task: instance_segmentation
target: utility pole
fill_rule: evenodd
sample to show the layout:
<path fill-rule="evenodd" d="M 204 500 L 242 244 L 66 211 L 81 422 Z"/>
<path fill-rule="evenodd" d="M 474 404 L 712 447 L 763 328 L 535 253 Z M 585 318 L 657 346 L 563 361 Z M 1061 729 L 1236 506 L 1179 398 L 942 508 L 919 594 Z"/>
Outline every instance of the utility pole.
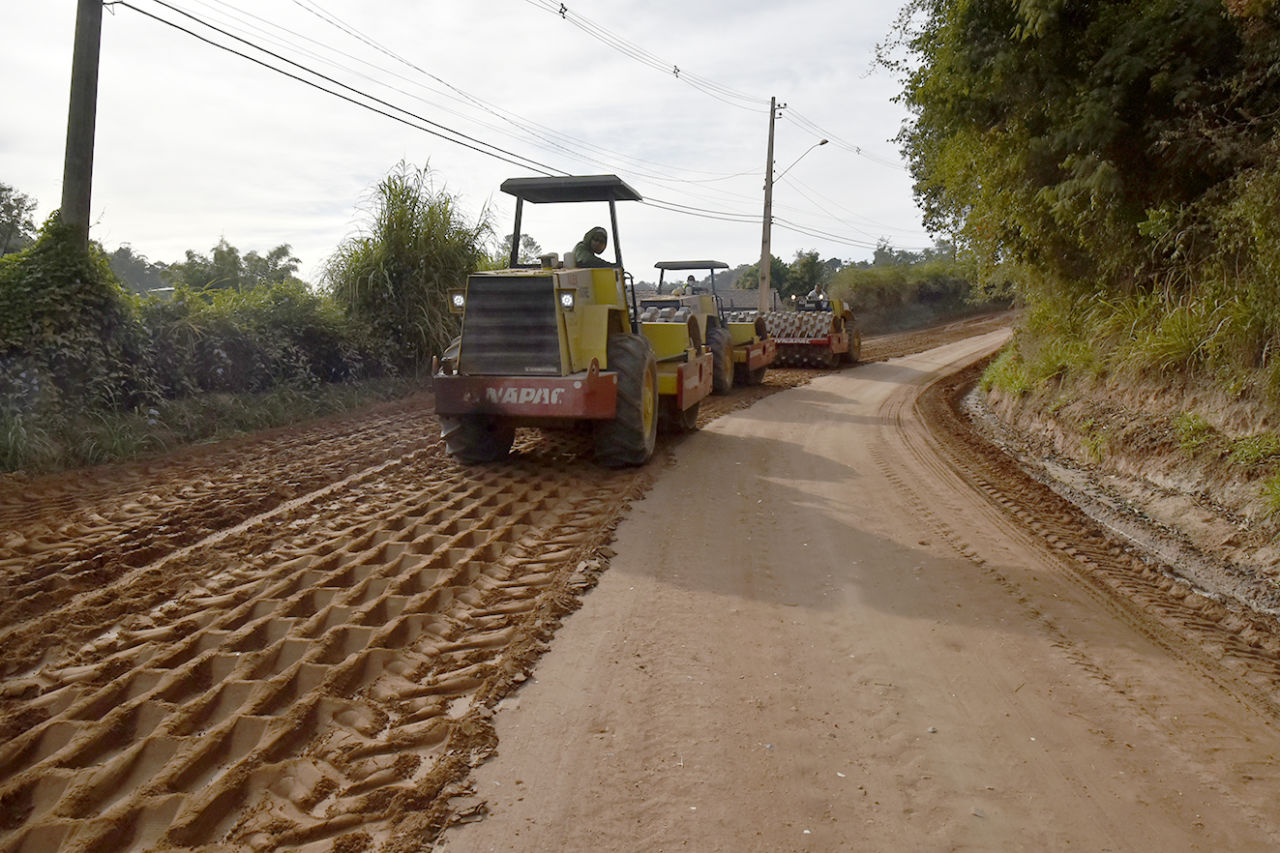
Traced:
<path fill-rule="evenodd" d="M 774 161 L 774 133 L 775 119 L 778 107 L 775 97 L 771 97 L 767 154 L 764 190 L 764 203 L 761 259 L 759 267 L 758 311 L 762 313 L 769 311 L 771 306 L 771 240 L 773 171 Z"/>
<path fill-rule="evenodd" d="M 78 0 L 65 153 L 62 198 L 60 213 L 61 221 L 75 230 L 78 244 L 87 252 L 88 246 L 98 76 L 102 18 L 102 0 Z"/>

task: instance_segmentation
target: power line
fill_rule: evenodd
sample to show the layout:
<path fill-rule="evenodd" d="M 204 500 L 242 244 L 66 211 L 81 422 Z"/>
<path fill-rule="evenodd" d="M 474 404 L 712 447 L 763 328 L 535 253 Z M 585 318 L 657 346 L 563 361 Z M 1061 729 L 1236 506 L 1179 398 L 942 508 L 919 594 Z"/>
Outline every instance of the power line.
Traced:
<path fill-rule="evenodd" d="M 737 91 L 696 74 L 690 73 L 623 38 L 591 20 L 570 10 L 564 3 L 553 0 L 525 0 L 530 4 L 555 14 L 593 38 L 640 63 L 664 74 L 670 74 L 680 81 L 728 105 L 749 110 L 763 108 L 767 102 L 760 98 Z"/>
<path fill-rule="evenodd" d="M 907 171 L 901 163 L 888 160 L 882 157 L 868 153 L 860 146 L 849 142 L 805 117 L 793 108 L 782 111 L 783 118 L 791 121 L 816 136 L 829 139 L 833 144 L 879 165 L 902 171 Z"/>
<path fill-rule="evenodd" d="M 446 132 L 455 135 L 456 139 L 423 127 L 417 128 L 430 134 L 494 158 L 547 175 L 557 172 L 564 175 L 568 173 L 478 139 L 455 129 L 429 119 L 350 86 L 211 24 L 184 10 L 175 7 L 163 0 L 151 0 L 156 3 L 201 25 L 334 85 Z M 184 32 L 210 45 L 240 56 L 276 72 L 386 116 L 396 118 L 390 114 L 326 88 L 268 63 L 202 36 L 173 22 L 139 8 L 121 0 L 120 5 Z"/>
<path fill-rule="evenodd" d="M 557 0 L 525 0 L 530 4 L 557 15 L 597 40 L 644 65 L 664 74 L 671 74 L 677 79 L 729 105 L 750 110 L 767 108 L 767 101 L 738 91 L 682 69 L 677 65 L 662 59 L 585 17 L 574 12 Z M 821 138 L 827 138 L 839 147 L 887 168 L 905 170 L 903 164 L 866 152 L 863 147 L 845 140 L 791 109 L 795 123 Z"/>
<path fill-rule="evenodd" d="M 857 215 L 843 206 L 820 193 L 792 176 L 788 176 L 784 179 L 794 190 L 833 220 L 863 234 L 871 235 L 862 229 L 867 226 L 884 229 L 882 233 L 892 233 L 902 236 L 927 236 L 926 232 L 918 230 L 907 231 Z M 863 220 L 865 225 L 861 227 L 844 219 L 826 208 L 803 190 L 807 190 L 859 220 Z"/>
<path fill-rule="evenodd" d="M 333 78 L 202 19 L 163 0 L 152 0 L 157 4 L 206 28 L 351 94 L 345 94 L 196 32 L 173 21 L 140 8 L 125 0 L 119 0 L 118 4 L 208 44 L 316 89 L 425 133 L 507 163 L 546 175 L 569 173 L 521 154 L 505 149 L 456 129 L 432 120 Z M 675 213 L 718 221 L 747 224 L 760 222 L 759 213 L 742 213 L 722 208 L 716 209 L 681 203 L 646 194 L 645 203 L 652 207 Z M 861 248 L 875 248 L 873 244 L 785 220 L 775 219 L 779 227 L 819 239 L 824 239 Z M 657 175 L 645 175 L 651 180 L 661 183 L 698 183 L 702 182 Z M 301 38 L 307 38 L 260 18 L 256 19 Z M 449 84 L 441 82 L 470 100 L 477 101 Z M 435 79 L 439 79 L 409 63 L 410 67 Z M 716 179 L 726 179 L 752 173 L 744 172 Z M 369 44 L 367 37 L 354 36 Z M 394 55 L 382 48 L 374 48 L 390 55 Z M 832 214 L 808 199 L 828 215 Z M 596 161 L 607 167 L 608 163 Z"/>
<path fill-rule="evenodd" d="M 481 105 L 482 102 L 462 90 L 455 87 L 435 75 L 420 68 L 412 63 L 397 56 L 395 53 L 371 40 L 369 37 L 352 28 L 350 25 L 346 24 L 335 17 L 328 15 L 315 3 L 308 3 L 309 6 L 314 7 L 314 11 L 311 9 L 307 9 L 327 23 L 337 26 L 345 33 L 360 40 L 363 43 L 373 47 L 383 54 L 394 57 L 400 62 L 406 64 L 411 68 L 439 82 L 462 95 L 469 100 Z M 668 185 L 684 183 L 691 183 L 695 184 L 704 183 L 708 183 L 711 181 L 702 181 L 669 176 L 665 175 L 655 174 L 651 172 L 640 171 L 633 168 L 630 170 L 633 175 L 648 179 L 664 185 Z M 582 161 L 602 166 L 611 171 L 623 171 L 616 168 L 613 164 L 594 156 L 580 152 L 576 152 L 564 146 L 554 143 L 554 140 L 549 140 L 558 148 L 565 153 L 575 157 Z M 740 200 L 746 200 L 753 203 L 754 198 L 750 198 L 737 194 L 713 188 L 709 188 L 714 192 L 727 197 Z M 321 43 L 302 35 L 260 18 L 256 19 L 262 20 L 272 26 L 285 31 L 298 38 L 301 38 L 314 44 L 321 44 Z M 324 77 L 324 76 L 313 70 L 290 60 L 282 59 L 282 61 L 289 62 L 299 68 L 304 68 L 311 73 Z M 749 174 L 752 172 L 741 172 L 734 175 L 728 175 L 714 180 L 726 179 L 732 177 Z M 380 101 L 395 109 L 405 112 L 409 115 L 415 115 L 402 108 L 391 105 L 384 101 Z M 739 214 L 725 213 L 718 213 L 714 214 L 721 218 L 725 216 L 743 216 Z M 259 46 L 254 44 L 246 39 L 240 38 L 239 40 L 245 43 L 253 46 L 257 49 L 262 50 Z M 409 93 L 391 86 L 394 90 L 410 97 L 416 97 Z M 364 62 L 341 51 L 335 51 L 356 61 Z M 235 9 L 236 7 L 219 0 L 220 4 L 228 8 Z M 487 111 L 492 112 L 496 115 L 499 114 L 485 104 Z M 184 12 L 187 16 L 199 21 L 198 17 Z M 162 5 L 169 6 L 161 0 L 153 0 Z M 336 50 L 327 44 L 323 46 L 331 50 Z M 294 0 L 296 5 L 302 5 L 298 0 Z M 465 118 L 462 114 L 454 112 L 454 114 Z M 200 21 L 207 26 L 211 26 L 206 22 Z M 608 152 L 607 149 L 597 149 L 611 153 L 615 152 Z M 351 69 L 343 67 L 344 70 L 351 71 Z M 337 82 L 336 85 L 346 85 Z M 523 158 L 525 155 L 515 155 Z M 231 35 L 232 38 L 238 38 L 237 36 Z M 490 125 L 489 129 L 496 129 Z M 623 155 L 625 159 L 636 159 L 634 158 L 627 158 Z M 263 52 L 271 53 L 268 50 Z M 487 145 L 492 143 L 483 143 Z M 640 162 L 648 162 L 646 161 L 637 161 Z M 378 69 L 384 71 L 386 69 Z M 705 211 L 705 208 L 700 209 Z M 277 56 L 277 54 L 270 54 Z M 360 72 L 353 72 L 358 74 Z M 406 79 L 402 77 L 399 79 Z M 349 89 L 352 87 L 345 87 Z M 242 11 L 237 9 L 236 11 Z M 252 16 L 256 18 L 258 16 Z M 212 28 L 216 30 L 217 28 Z"/>
<path fill-rule="evenodd" d="M 564 170 L 553 167 L 498 147 L 426 118 L 355 88 L 209 23 L 190 13 L 161 0 L 152 1 L 227 37 L 235 40 L 278 60 L 376 103 L 476 143 L 472 145 L 408 121 L 389 112 L 333 90 L 228 46 L 217 42 L 176 23 L 135 6 L 124 0 L 118 4 L 180 31 L 214 47 L 221 49 L 295 80 L 406 125 L 502 161 L 547 175 L 554 173 L 569 174 Z M 669 205 L 666 209 L 728 221 L 756 221 L 753 215 L 711 210 L 655 200 L 655 204 Z M 663 183 L 672 180 L 661 176 L 648 176 Z M 494 150 L 488 151 L 476 146 L 484 146 Z"/>
<path fill-rule="evenodd" d="M 294 4 L 351 37 L 449 89 L 465 102 L 478 107 L 534 138 L 534 144 L 546 150 L 548 146 L 585 162 L 617 170 L 610 163 L 594 155 L 576 151 L 551 137 L 557 136 L 603 153 L 639 163 L 660 166 L 667 169 L 671 167 L 601 148 L 581 140 L 577 140 L 536 124 L 485 102 L 434 74 L 421 68 L 378 42 L 348 23 L 326 11 L 312 0 L 293 0 Z M 701 179 L 682 178 L 633 169 L 632 174 L 665 184 L 678 183 L 707 184 L 749 174 L 751 171 L 719 175 L 713 178 Z M 825 131 L 796 112 L 796 123 L 813 131 Z M 258 20 L 315 44 L 321 43 L 258 17 L 250 15 Z M 645 59 L 646 64 L 656 68 L 661 61 L 637 47 L 634 51 Z M 874 161 L 886 163 L 870 155 L 863 154 L 862 150 L 834 136 L 837 145 L 842 145 Z M 611 43 L 625 42 L 607 30 L 587 21 L 588 28 L 596 29 L 606 34 Z M 365 61 L 330 46 L 323 46 L 355 61 L 368 65 Z M 806 196 L 808 201 L 828 215 L 833 215 L 821 205 Z M 402 89 L 390 87 L 395 91 L 418 100 L 422 99 Z M 446 108 L 448 112 L 461 118 L 475 121 L 463 114 Z M 379 68 L 382 72 L 391 74 L 407 82 L 407 78 Z M 222 5 L 243 13 L 228 3 L 218 0 Z M 379 83 L 368 76 L 354 72 L 371 82 Z M 496 126 L 479 123 L 484 127 L 497 131 Z M 546 0 L 542 0 L 542 8 L 550 8 Z M 729 193 L 733 197 L 741 199 L 741 195 Z M 540 145 L 537 140 L 541 140 L 548 145 Z M 540 5 L 532 0 L 527 0 L 535 5 Z M 565 8 L 566 17 L 571 13 Z M 839 222 L 839 217 L 831 216 Z M 326 61 L 312 53 L 322 61 Z M 352 69 L 343 67 L 348 71 Z"/>
<path fill-rule="evenodd" d="M 585 161 L 608 165 L 594 155 L 599 154 L 658 168 L 714 176 L 706 179 L 689 179 L 666 176 L 666 180 L 694 183 L 703 183 L 727 179 L 735 175 L 699 170 L 683 169 L 614 151 L 557 131 L 485 101 L 460 88 L 409 60 L 328 12 L 311 0 L 293 0 L 294 4 L 365 45 L 456 93 L 462 100 L 490 114 L 536 140 L 541 140 L 554 148 Z M 581 150 L 575 151 L 573 145 L 596 153 L 584 154 Z M 662 176 L 644 175 L 657 178 Z"/>

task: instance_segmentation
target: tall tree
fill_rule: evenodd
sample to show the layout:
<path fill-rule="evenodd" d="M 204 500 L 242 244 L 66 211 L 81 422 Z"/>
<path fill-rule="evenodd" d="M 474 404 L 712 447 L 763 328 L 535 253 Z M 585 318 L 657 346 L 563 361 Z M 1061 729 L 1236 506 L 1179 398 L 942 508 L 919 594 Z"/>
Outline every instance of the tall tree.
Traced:
<path fill-rule="evenodd" d="M 35 239 L 35 226 L 32 215 L 37 206 L 37 201 L 6 184 L 0 182 L 0 255 L 16 252 L 30 245 Z"/>
<path fill-rule="evenodd" d="M 775 255 L 771 255 L 770 276 L 772 291 L 781 294 L 786 293 L 787 278 L 789 273 L 789 268 L 786 262 Z M 759 262 L 746 266 L 734 282 L 734 288 L 748 290 L 755 290 L 759 288 Z"/>
<path fill-rule="evenodd" d="M 145 256 L 137 254 L 128 243 L 121 245 L 114 251 L 107 255 L 107 259 L 114 274 L 133 291 L 142 294 L 171 286 L 173 281 L 166 266 L 162 264 L 153 264 Z"/>
<path fill-rule="evenodd" d="M 900 136 L 930 228 L 951 234 L 991 266 L 1014 263 L 1042 278 L 1121 288 L 1156 273 L 1169 256 L 1147 237 L 1180 228 L 1165 226 L 1219 190 L 1233 175 L 1263 161 L 1280 113 L 1280 87 L 1277 83 L 1277 13 L 1275 0 L 1224 3 L 1220 0 L 1103 0 L 1086 4 L 1055 0 L 912 0 L 901 19 L 903 40 L 917 61 L 902 65 L 905 87 L 902 98 L 915 116 Z"/>
<path fill-rule="evenodd" d="M 223 237 L 207 256 L 186 250 L 184 261 L 172 264 L 169 268 L 178 282 L 195 291 L 210 290 L 224 290 L 247 291 L 264 284 L 279 284 L 294 278 L 300 262 L 293 254 L 289 244 L 282 244 L 261 255 L 254 249 L 243 255 Z"/>
<path fill-rule="evenodd" d="M 520 244 L 518 259 L 520 263 L 532 263 L 538 260 L 543 251 L 539 243 L 529 234 L 522 234 L 520 238 Z M 503 268 L 509 263 L 512 246 L 513 234 L 507 234 L 500 242 L 496 259 Z"/>
<path fill-rule="evenodd" d="M 292 254 L 291 246 L 286 243 L 273 248 L 264 256 L 252 250 L 243 257 L 242 287 L 253 288 L 262 285 L 283 283 L 294 278 L 301 261 Z"/>
<path fill-rule="evenodd" d="M 823 292 L 829 277 L 829 268 L 821 261 L 819 253 L 815 250 L 797 252 L 793 261 L 790 265 L 786 276 L 785 289 L 779 288 L 786 295 L 805 295 L 816 289 Z"/>

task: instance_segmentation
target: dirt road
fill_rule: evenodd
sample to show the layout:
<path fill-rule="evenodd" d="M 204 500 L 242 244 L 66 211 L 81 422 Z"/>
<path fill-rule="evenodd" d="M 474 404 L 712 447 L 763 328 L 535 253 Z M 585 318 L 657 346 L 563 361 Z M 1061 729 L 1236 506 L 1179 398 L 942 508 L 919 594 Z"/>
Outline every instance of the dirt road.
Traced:
<path fill-rule="evenodd" d="M 0 485 L 0 851 L 243 850 L 613 850 L 1272 849 L 1280 840 L 1276 765 L 1280 646 L 1272 626 L 1206 601 L 1106 542 L 1058 502 L 973 445 L 939 394 L 917 398 L 925 384 L 995 347 L 1001 333 L 829 375 L 773 370 L 767 386 L 716 399 L 703 412 L 705 431 L 664 444 L 656 461 L 640 471 L 601 471 L 580 438 L 521 431 L 511 463 L 467 469 L 443 457 L 427 399 L 122 467 Z M 904 338 L 868 341 L 863 354 L 884 359 L 920 346 Z M 982 324 L 935 330 L 930 342 L 964 339 Z"/>
<path fill-rule="evenodd" d="M 499 755 L 476 773 L 476 796 L 491 804 L 484 821 L 448 829 L 441 849 L 453 851 L 1270 850 L 1280 843 L 1274 707 L 1203 660 L 1202 635 L 1177 636 L 1084 579 L 1070 557 L 1028 535 L 945 464 L 911 405 L 923 381 L 994 346 L 989 336 L 902 360 L 829 375 L 714 424 L 677 449 L 675 462 L 618 529 L 617 558 L 534 672 L 537 681 L 499 706 Z"/>

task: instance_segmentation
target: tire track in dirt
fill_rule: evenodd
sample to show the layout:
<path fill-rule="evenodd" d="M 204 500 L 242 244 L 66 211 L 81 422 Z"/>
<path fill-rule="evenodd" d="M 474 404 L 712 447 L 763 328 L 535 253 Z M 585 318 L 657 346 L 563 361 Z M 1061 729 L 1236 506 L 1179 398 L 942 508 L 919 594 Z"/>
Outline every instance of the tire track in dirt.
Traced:
<path fill-rule="evenodd" d="M 142 566 L 227 527 L 253 517 L 388 457 L 430 445 L 418 413 L 411 410 L 377 418 L 353 430 L 347 421 L 301 435 L 294 434 L 253 442 L 234 442 L 217 452 L 165 463 L 130 466 L 97 481 L 96 472 L 78 472 L 41 482 L 38 500 L 20 486 L 3 489 L 0 510 L 0 562 L 0 624 L 10 625 L 42 614 L 77 595 L 98 590 L 125 572 Z M 12 673 L 12 662 L 5 661 L 3 672 Z"/>
<path fill-rule="evenodd" d="M 1040 539 L 1074 585 L 1096 605 L 1191 672 L 1221 700 L 1235 703 L 1269 727 L 1280 721 L 1280 628 L 1270 616 L 1225 606 L 1199 594 L 1167 567 L 1128 550 L 1072 503 L 1019 469 L 1015 461 L 981 438 L 959 412 L 959 400 L 976 381 L 983 364 L 931 386 L 915 403 L 916 413 L 929 430 L 935 452 L 918 450 L 918 460 L 941 466 L 987 498 L 992 509 L 1016 522 L 1028 536 Z M 1218 732 L 1211 765 L 1201 765 L 1201 780 L 1265 825 L 1268 817 L 1230 792 L 1222 774 L 1240 773 L 1244 779 L 1269 776 L 1274 758 L 1258 752 L 1258 744 L 1237 732 L 1222 730 L 1214 698 L 1170 694 L 1168 685 L 1148 683 L 1140 669 L 1111 654 L 1104 660 L 1033 602 L 1037 597 L 978 555 L 963 533 L 941 520 L 888 460 L 877 456 L 878 467 L 941 539 L 1004 590 L 1071 663 L 1146 720 L 1151 736 L 1164 738 L 1161 722 L 1171 716 L 1205 733 Z M 1180 743 L 1166 738 L 1167 747 L 1196 763 Z"/>
<path fill-rule="evenodd" d="M 42 668 L 36 686 L 50 717 L 9 742 L 0 753 L 6 815 L 23 814 L 25 829 L 5 849 L 140 849 L 161 841 L 181 846 L 227 843 L 252 849 L 287 849 L 396 817 L 428 820 L 444 781 L 492 747 L 485 696 L 520 677 L 544 636 L 597 564 L 589 562 L 647 476 L 642 472 L 605 472 L 583 463 L 549 474 L 536 452 L 528 459 L 474 472 L 432 458 L 298 512 L 300 530 L 254 560 L 255 529 L 185 558 L 212 570 L 204 582 L 91 643 L 83 656 L 95 662 Z"/>

